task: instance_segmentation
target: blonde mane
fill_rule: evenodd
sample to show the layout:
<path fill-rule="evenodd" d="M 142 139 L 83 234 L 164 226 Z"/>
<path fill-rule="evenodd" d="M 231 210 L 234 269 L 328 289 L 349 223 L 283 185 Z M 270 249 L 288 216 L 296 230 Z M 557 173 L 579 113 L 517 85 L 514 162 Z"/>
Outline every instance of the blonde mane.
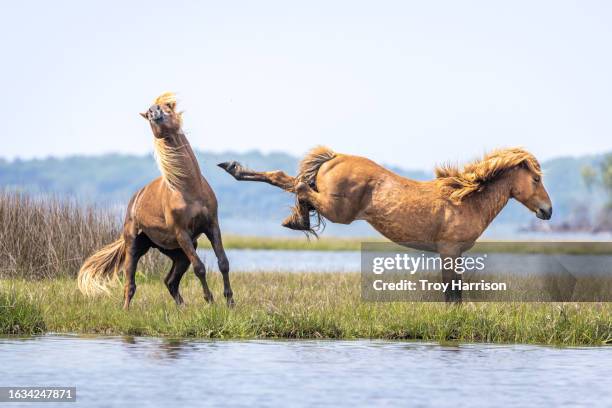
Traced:
<path fill-rule="evenodd" d="M 187 158 L 181 146 L 171 146 L 162 138 L 154 138 L 154 156 L 158 167 L 164 180 L 171 189 L 178 189 L 182 186 L 182 182 L 188 174 L 185 165 Z M 159 105 L 165 104 L 170 106 L 173 112 L 177 114 L 182 124 L 182 113 L 176 113 L 176 95 L 171 92 L 165 92 L 159 96 L 154 100 L 154 104 Z"/>
<path fill-rule="evenodd" d="M 478 191 L 482 191 L 486 184 L 495 180 L 508 171 L 521 165 L 536 174 L 541 175 L 541 169 L 539 164 L 535 157 L 527 151 L 521 148 L 508 148 L 495 150 L 485 155 L 483 159 L 474 161 L 466 165 L 461 170 L 457 166 L 449 165 L 435 167 L 436 183 L 451 200 L 459 202 L 464 198 Z"/>

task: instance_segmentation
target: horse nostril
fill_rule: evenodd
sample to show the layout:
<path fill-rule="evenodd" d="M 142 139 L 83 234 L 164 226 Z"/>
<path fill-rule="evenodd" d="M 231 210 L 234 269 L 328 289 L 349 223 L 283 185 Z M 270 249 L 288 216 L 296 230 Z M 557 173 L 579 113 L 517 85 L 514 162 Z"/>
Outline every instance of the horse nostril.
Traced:
<path fill-rule="evenodd" d="M 545 220 L 549 220 L 552 216 L 552 207 L 547 207 L 549 208 L 538 208 L 536 212 L 536 216 L 541 219 Z"/>

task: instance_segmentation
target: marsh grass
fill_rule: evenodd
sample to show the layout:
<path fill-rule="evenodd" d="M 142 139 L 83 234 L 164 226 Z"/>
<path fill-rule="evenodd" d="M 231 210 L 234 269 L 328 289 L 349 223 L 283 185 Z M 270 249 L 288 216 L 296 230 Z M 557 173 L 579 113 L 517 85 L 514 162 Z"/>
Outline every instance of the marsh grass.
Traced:
<path fill-rule="evenodd" d="M 74 201 L 46 196 L 37 198 L 24 193 L 12 191 L 0 191 L 0 278 L 24 278 L 35 279 L 59 277 L 75 277 L 84 259 L 98 249 L 119 237 L 121 223 L 115 213 L 91 206 L 80 205 Z M 142 262 L 148 271 L 158 272 L 169 267 L 156 252 L 152 251 Z"/>
<path fill-rule="evenodd" d="M 222 284 L 219 274 L 209 274 L 210 287 L 218 297 L 215 305 L 208 305 L 203 300 L 200 285 L 190 272 L 184 279 L 181 289 L 187 305 L 183 307 L 175 306 L 159 278 L 139 276 L 137 292 L 130 312 L 121 310 L 121 290 L 117 288 L 110 297 L 84 298 L 77 290 L 74 280 L 62 279 L 38 281 L 10 280 L 0 281 L 0 291 L 10 298 L 29 299 L 21 307 L 39 311 L 45 326 L 31 324 L 33 334 L 42 327 L 53 332 L 116 335 L 138 335 L 232 339 L 241 338 L 308 338 L 349 339 L 362 338 L 511 343 L 532 343 L 562 345 L 600 345 L 612 342 L 612 306 L 608 304 L 502 303 L 464 303 L 461 307 L 439 303 L 393 302 L 382 303 L 363 302 L 360 297 L 360 278 L 358 274 L 298 273 L 277 273 L 252 272 L 232 274 L 232 281 L 238 306 L 228 310 L 220 296 Z M 18 307 L 9 312 L 19 314 Z"/>
<path fill-rule="evenodd" d="M 19 293 L 15 288 L 4 288 L 0 293 L 0 334 L 19 335 L 24 335 L 39 334 L 45 331 L 44 319 L 40 310 L 31 299 L 28 299 L 23 293 Z"/>
<path fill-rule="evenodd" d="M 84 208 L 71 201 L 52 198 L 38 199 L 19 192 L 0 192 L 0 276 L 7 277 L 41 278 L 59 276 L 66 274 L 75 276 L 85 255 L 115 238 L 118 233 L 117 222 L 112 215 L 91 207 Z"/>

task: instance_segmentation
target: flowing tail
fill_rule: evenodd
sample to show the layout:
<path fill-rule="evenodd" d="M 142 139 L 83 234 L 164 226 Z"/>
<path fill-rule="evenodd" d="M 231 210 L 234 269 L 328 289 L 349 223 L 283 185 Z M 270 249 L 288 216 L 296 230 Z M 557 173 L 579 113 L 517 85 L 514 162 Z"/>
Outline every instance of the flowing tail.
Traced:
<path fill-rule="evenodd" d="M 317 192 L 316 179 L 317 175 L 322 165 L 331 160 L 337 157 L 337 154 L 332 150 L 324 146 L 317 146 L 309 151 L 301 161 L 299 165 L 298 175 L 296 176 L 297 183 L 304 183 Z M 318 238 L 318 232 L 322 231 L 325 227 L 325 219 L 313 205 L 309 203 L 305 204 L 296 199 L 296 203 L 292 210 L 292 214 L 286 219 L 283 225 L 295 223 L 301 219 L 313 217 L 316 221 L 312 225 L 309 219 L 307 223 L 308 227 L 304 229 L 304 232 Z"/>
<path fill-rule="evenodd" d="M 299 165 L 299 169 L 297 177 L 296 177 L 299 182 L 304 182 L 312 188 L 316 190 L 316 176 L 321 166 L 328 161 L 334 159 L 337 155 L 334 151 L 324 146 L 317 146 L 309 151 L 301 161 Z"/>
<path fill-rule="evenodd" d="M 77 280 L 79 290 L 84 294 L 88 296 L 94 296 L 102 293 L 109 294 L 107 286 L 112 280 L 116 279 L 125 259 L 126 246 L 123 237 L 105 246 L 86 259 L 79 271 Z"/>

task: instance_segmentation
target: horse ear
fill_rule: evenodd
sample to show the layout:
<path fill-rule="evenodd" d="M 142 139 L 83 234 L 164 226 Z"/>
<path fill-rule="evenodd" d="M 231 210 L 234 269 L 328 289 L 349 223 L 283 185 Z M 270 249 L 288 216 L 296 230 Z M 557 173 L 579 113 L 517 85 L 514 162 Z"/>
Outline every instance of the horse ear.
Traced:
<path fill-rule="evenodd" d="M 144 119 L 148 120 L 147 113 L 139 113 Z"/>

